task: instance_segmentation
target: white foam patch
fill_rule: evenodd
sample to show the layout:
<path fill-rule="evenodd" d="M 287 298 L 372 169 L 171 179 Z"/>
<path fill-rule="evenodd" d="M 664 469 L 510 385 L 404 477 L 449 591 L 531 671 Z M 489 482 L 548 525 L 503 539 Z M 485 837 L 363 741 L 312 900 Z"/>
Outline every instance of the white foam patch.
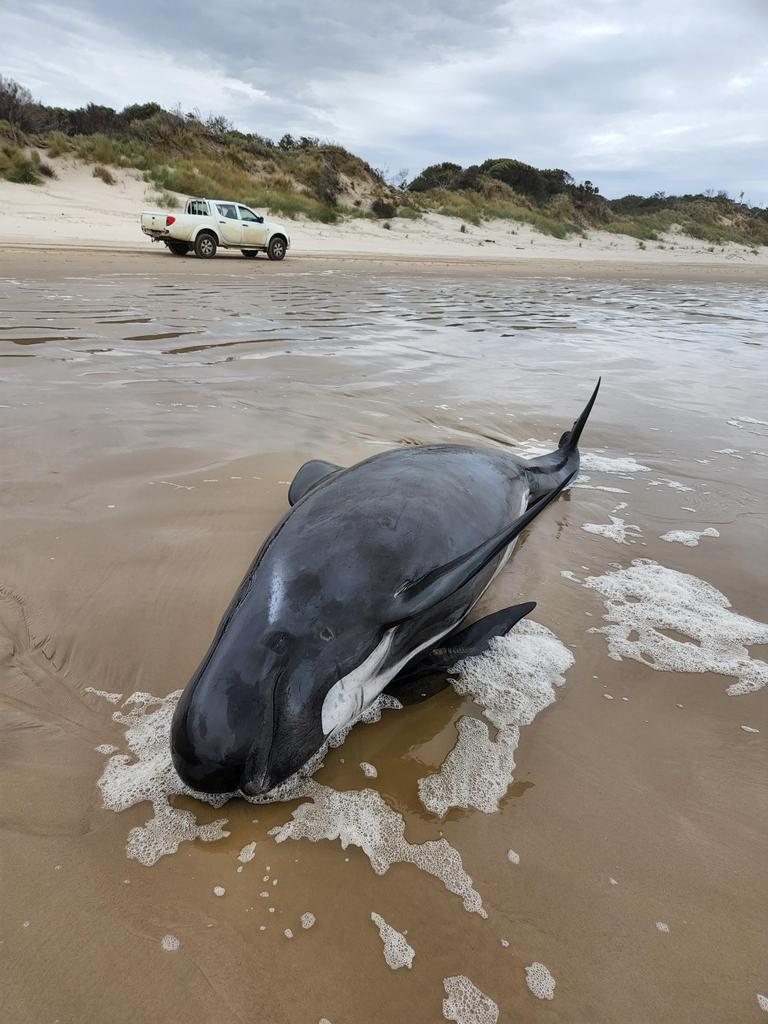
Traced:
<path fill-rule="evenodd" d="M 681 492 L 692 492 L 694 489 L 678 481 L 667 478 L 661 478 L 649 482 L 648 486 L 665 486 L 673 490 Z"/>
<path fill-rule="evenodd" d="M 584 523 L 581 528 L 586 532 L 602 536 L 620 544 L 628 544 L 635 543 L 635 538 L 643 533 L 637 524 L 626 524 L 624 519 L 609 514 L 610 524 L 602 524 Z"/>
<path fill-rule="evenodd" d="M 179 777 L 172 763 L 170 748 L 170 729 L 174 711 L 182 692 L 178 689 L 163 699 L 144 692 L 137 692 L 126 699 L 121 710 L 113 713 L 113 720 L 126 726 L 125 743 L 130 753 L 111 756 L 98 782 L 105 807 L 118 813 L 143 802 L 151 802 L 155 815 L 143 825 L 130 829 L 126 849 L 127 855 L 150 867 L 162 857 L 176 852 L 182 842 L 195 840 L 214 841 L 230 836 L 224 829 L 228 819 L 224 818 L 201 825 L 193 812 L 176 808 L 171 803 L 172 797 L 186 795 L 219 809 L 236 794 L 202 794 L 187 787 Z M 329 745 L 338 746 L 357 722 L 374 722 L 379 720 L 384 709 L 399 709 L 403 706 L 394 698 L 383 694 L 352 723 L 333 738 L 295 775 L 269 793 L 250 801 L 256 803 L 268 803 L 305 795 L 301 788 L 306 777 L 318 770 Z"/>
<path fill-rule="evenodd" d="M 303 795 L 308 796 L 312 802 L 302 804 L 294 811 L 292 820 L 270 831 L 278 843 L 291 839 L 340 841 L 343 850 L 352 845 L 360 847 L 369 859 L 375 872 L 383 876 L 394 863 L 410 863 L 442 881 L 446 888 L 460 897 L 466 910 L 487 917 L 481 898 L 472 885 L 472 880 L 464 869 L 460 855 L 444 838 L 413 845 L 404 838 L 405 824 L 402 815 L 389 806 L 376 791 L 369 789 L 358 791 L 337 791 L 309 779 L 303 783 Z"/>
<path fill-rule="evenodd" d="M 555 700 L 554 687 L 564 682 L 563 674 L 574 662 L 572 653 L 544 626 L 525 619 L 509 635 L 494 638 L 488 651 L 479 656 L 466 659 L 457 665 L 453 686 L 459 695 L 469 695 L 482 707 L 485 718 L 496 728 L 496 737 L 492 740 L 487 723 L 476 718 L 462 717 L 458 724 L 458 741 L 438 772 L 418 781 L 419 796 L 425 808 L 442 817 L 450 807 L 474 807 L 487 813 L 495 811 L 513 779 L 514 753 L 519 740 L 519 728 L 532 722 L 536 715 Z"/>
<path fill-rule="evenodd" d="M 741 725 L 740 728 L 747 733 L 757 734 L 761 731 L 759 729 L 746 725 Z"/>
<path fill-rule="evenodd" d="M 554 978 L 545 965 L 539 962 L 535 962 L 525 968 L 527 985 L 532 994 L 540 999 L 553 1000 L 556 983 Z"/>
<path fill-rule="evenodd" d="M 650 467 L 641 464 L 633 457 L 612 458 L 590 452 L 580 452 L 580 465 L 585 469 L 595 472 L 609 473 L 627 475 L 640 472 L 651 472 Z"/>
<path fill-rule="evenodd" d="M 711 527 L 701 531 L 691 531 L 677 530 L 669 531 L 660 537 L 661 540 L 673 543 L 679 543 L 691 547 L 698 546 L 700 538 L 705 537 L 720 537 L 719 531 L 715 528 Z"/>
<path fill-rule="evenodd" d="M 640 472 L 651 472 L 650 468 L 640 463 L 632 456 L 614 457 L 606 456 L 600 452 L 580 450 L 580 465 L 583 470 L 606 473 L 625 475 Z M 535 458 L 553 452 L 553 445 L 548 445 L 534 438 L 530 438 L 517 444 L 520 452 L 525 458 Z"/>
<path fill-rule="evenodd" d="M 196 797 L 216 807 L 221 807 L 227 798 L 196 793 L 185 785 L 176 773 L 171 760 L 169 738 L 171 721 L 176 704 L 181 694 L 180 689 L 165 698 L 157 698 L 148 693 L 136 692 L 123 703 L 123 710 L 112 713 L 113 720 L 126 726 L 125 742 L 131 754 L 116 754 L 110 757 L 98 782 L 105 807 L 118 813 L 145 801 L 153 805 L 154 817 L 144 824 L 130 829 L 126 848 L 127 856 L 147 866 L 151 866 L 164 855 L 175 853 L 182 842 L 197 839 L 214 841 L 230 835 L 224 829 L 227 818 L 200 825 L 192 812 L 173 807 L 170 801 L 173 796 L 184 795 Z"/>
<path fill-rule="evenodd" d="M 118 704 L 122 698 L 122 693 L 117 693 L 105 691 L 88 686 L 84 688 L 84 692 L 92 694 L 101 698 L 113 704 Z"/>
<path fill-rule="evenodd" d="M 213 886 L 213 891 L 214 895 L 218 897 L 222 897 L 225 895 L 226 891 L 225 887 L 219 885 Z"/>
<path fill-rule="evenodd" d="M 499 1013 L 498 1006 L 490 997 L 486 996 L 464 975 L 443 978 L 443 984 L 446 995 L 442 1005 L 442 1011 L 444 1019 L 460 1024 L 497 1024 Z"/>
<path fill-rule="evenodd" d="M 748 416 L 738 416 L 732 418 L 727 421 L 728 424 L 739 429 L 748 429 L 754 427 L 768 427 L 768 422 Z M 761 430 L 751 430 L 750 432 L 757 434 L 759 436 L 766 436 Z"/>
<path fill-rule="evenodd" d="M 293 931 L 289 928 L 284 929 L 284 934 L 286 938 L 291 939 L 293 938 Z"/>
<path fill-rule="evenodd" d="M 243 864 L 250 862 L 254 859 L 257 843 L 254 841 L 242 848 L 238 856 L 238 860 Z"/>
<path fill-rule="evenodd" d="M 367 762 L 361 762 L 360 767 L 366 777 L 371 778 L 376 778 L 378 774 L 377 770 L 374 765 Z"/>
<path fill-rule="evenodd" d="M 768 996 L 758 993 L 756 996 L 757 1002 L 760 1009 L 765 1012 L 768 1012 Z"/>
<path fill-rule="evenodd" d="M 576 488 L 587 489 L 617 494 L 630 494 L 627 490 L 621 488 L 608 486 L 595 485 L 588 483 L 578 482 L 572 485 Z"/>
<path fill-rule="evenodd" d="M 316 919 L 314 914 L 310 912 L 306 912 L 301 915 L 301 925 L 303 929 L 307 930 L 313 927 L 316 922 Z"/>
<path fill-rule="evenodd" d="M 177 951 L 180 947 L 181 944 L 179 939 L 175 936 L 171 934 L 167 934 L 162 937 L 161 944 L 162 948 L 166 951 Z"/>
<path fill-rule="evenodd" d="M 108 744 L 104 743 L 106 744 L 101 744 L 94 748 L 96 752 L 100 753 L 104 755 L 108 755 L 117 752 L 119 748 L 112 744 Z"/>
<path fill-rule="evenodd" d="M 630 658 L 658 671 L 711 672 L 734 677 L 738 680 L 727 688 L 728 695 L 739 695 L 760 689 L 768 683 L 768 663 L 750 657 L 747 646 L 768 643 L 768 625 L 731 611 L 728 599 L 712 585 L 698 578 L 644 559 L 636 559 L 628 568 L 584 579 L 583 585 L 601 593 L 608 613 L 602 618 L 610 625 L 589 630 L 606 635 L 609 656 L 615 660 Z M 675 639 L 665 634 L 668 629 L 690 638 L 690 642 Z"/>
<path fill-rule="evenodd" d="M 372 912 L 371 919 L 378 929 L 383 946 L 384 957 L 387 964 L 393 971 L 403 967 L 411 969 L 415 951 L 406 940 L 404 935 L 388 924 L 379 914 Z"/>
<path fill-rule="evenodd" d="M 657 920 L 656 925 L 657 930 L 662 933 L 670 933 L 670 928 L 666 922 L 658 921 Z"/>
<path fill-rule="evenodd" d="M 516 864 L 520 864 L 520 855 L 510 848 L 507 853 L 507 858 L 510 863 Z"/>

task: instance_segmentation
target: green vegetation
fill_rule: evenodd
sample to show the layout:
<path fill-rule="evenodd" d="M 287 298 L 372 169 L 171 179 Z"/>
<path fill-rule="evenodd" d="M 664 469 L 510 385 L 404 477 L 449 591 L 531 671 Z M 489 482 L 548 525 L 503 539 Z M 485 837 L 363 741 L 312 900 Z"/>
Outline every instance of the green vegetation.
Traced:
<path fill-rule="evenodd" d="M 718 245 L 733 242 L 747 246 L 768 245 L 768 210 L 750 206 L 730 198 L 724 192 L 670 197 L 660 193 L 647 197 L 629 195 L 617 200 L 607 200 L 590 181 L 577 184 L 567 172 L 560 169 L 541 170 L 513 159 L 494 159 L 465 169 L 454 163 L 440 163 L 427 168 L 409 184 L 408 190 L 420 207 L 459 218 L 476 226 L 490 218 L 508 219 L 530 224 L 540 232 L 561 238 L 593 228 L 631 236 L 643 243 L 658 240 L 662 234 L 677 232 Z"/>
<path fill-rule="evenodd" d="M 174 193 L 229 198 L 288 217 L 304 217 L 332 224 L 341 216 L 378 218 L 386 229 L 395 216 L 415 220 L 432 211 L 460 220 L 462 231 L 494 218 L 527 225 L 556 239 L 582 235 L 590 228 L 631 236 L 644 244 L 681 231 L 715 247 L 732 241 L 752 248 L 768 244 L 768 211 L 713 191 L 698 195 L 668 196 L 661 192 L 649 197 L 631 195 L 608 201 L 591 181 L 577 182 L 563 169 L 539 169 L 512 158 L 495 158 L 465 168 L 449 161 L 427 167 L 408 184 L 406 171 L 398 173 L 395 184 L 388 184 L 383 173 L 337 144 L 313 138 L 285 135 L 276 142 L 257 134 L 240 132 L 223 117 L 202 118 L 197 112 L 167 111 L 157 103 L 133 104 L 120 111 L 94 104 L 74 110 L 38 104 L 24 87 L 0 76 L 0 176 L 14 182 L 40 184 L 45 176 L 54 176 L 53 169 L 39 158 L 41 149 L 51 158 L 72 157 L 94 165 L 94 175 L 111 185 L 115 181 L 114 168 L 136 168 L 158 192 L 152 201 L 170 209 L 179 205 Z"/>
<path fill-rule="evenodd" d="M 378 201 L 390 204 L 394 216 L 400 203 L 394 189 L 386 184 L 381 174 L 342 147 L 316 138 L 284 136 L 278 141 L 238 131 L 223 117 L 203 119 L 197 112 L 166 111 L 156 103 L 134 104 L 121 111 L 93 104 L 74 110 L 37 104 L 27 90 L 13 81 L 0 78 L 0 125 L 0 175 L 14 181 L 40 183 L 41 173 L 30 154 L 44 148 L 52 159 L 68 155 L 95 165 L 94 175 L 111 184 L 114 179 L 113 168 L 136 168 L 163 196 L 172 193 L 230 198 L 289 217 L 303 216 L 325 222 L 335 222 L 341 214 L 363 215 Z"/>

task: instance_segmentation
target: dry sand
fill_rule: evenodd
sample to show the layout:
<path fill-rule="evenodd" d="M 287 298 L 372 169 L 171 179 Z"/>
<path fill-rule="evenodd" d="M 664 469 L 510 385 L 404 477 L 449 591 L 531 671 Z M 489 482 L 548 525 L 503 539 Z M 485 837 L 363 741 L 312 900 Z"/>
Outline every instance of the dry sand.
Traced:
<path fill-rule="evenodd" d="M 161 254 L 16 253 L 0 253 L 0 414 L 3 430 L 0 607 L 2 902 L 2 1020 L 8 1024 L 153 1021 L 222 1022 L 438 1022 L 445 978 L 465 974 L 501 1007 L 501 1020 L 700 1024 L 763 1019 L 755 996 L 768 990 L 765 751 L 768 691 L 729 697 L 730 676 L 665 671 L 608 657 L 599 595 L 560 574 L 601 575 L 640 556 L 710 581 L 742 614 L 763 622 L 768 468 L 764 388 L 766 317 L 764 288 L 730 272 L 682 269 L 669 280 L 637 267 L 627 277 L 526 272 L 294 258 L 277 265 L 233 259 L 183 262 Z M 370 786 L 403 815 L 411 843 L 444 837 L 459 851 L 489 914 L 485 921 L 413 865 L 396 865 L 380 878 L 360 850 L 325 841 L 275 843 L 268 830 L 289 820 L 295 803 L 254 807 L 237 800 L 219 811 L 185 798 L 176 801 L 206 822 L 226 816 L 229 839 L 185 844 L 150 868 L 126 858 L 127 833 L 152 814 L 146 803 L 117 814 L 103 808 L 97 783 L 106 759 L 98 745 L 126 746 L 114 705 L 87 689 L 163 696 L 186 684 L 250 558 L 286 507 L 287 482 L 304 459 L 322 457 L 348 464 L 392 445 L 439 441 L 515 445 L 532 438 L 551 445 L 580 408 L 599 371 L 605 383 L 585 438 L 585 450 L 651 467 L 619 474 L 585 469 L 590 487 L 573 489 L 534 526 L 484 600 L 484 611 L 534 597 L 537 621 L 551 628 L 576 658 L 555 704 L 522 731 L 514 782 L 496 814 L 454 809 L 440 822 L 419 802 L 416 781 L 437 768 L 455 744 L 457 719 L 480 709 L 452 691 L 353 731 L 316 778 L 339 791 Z M 413 969 L 392 972 L 385 963 L 371 911 L 399 930 L 416 952 Z M 627 546 L 581 529 L 613 514 L 641 528 Z M 543 963 L 557 980 L 553 1001 L 533 997 L 524 968 Z M 661 541 L 664 532 L 709 527 L 720 532 L 693 548 Z M 255 857 L 243 865 L 237 854 L 255 840 Z M 379 777 L 365 780 L 359 763 L 374 763 Z M 299 925 L 305 911 L 318 919 L 309 931 Z"/>
<path fill-rule="evenodd" d="M 430 213 L 417 222 L 394 217 L 386 230 L 381 222 L 357 219 L 330 226 L 304 220 L 284 221 L 292 239 L 293 254 L 359 254 L 391 258 L 441 258 L 469 262 L 551 260 L 572 262 L 631 263 L 643 266 L 694 264 L 702 267 L 731 266 L 768 268 L 768 246 L 756 252 L 741 245 L 713 246 L 677 233 L 641 246 L 636 239 L 601 231 L 590 231 L 587 238 L 554 239 L 525 225 L 506 221 L 489 221 L 476 228 L 468 223 L 463 234 L 459 220 Z M 142 180 L 139 171 L 114 170 L 116 185 L 109 186 L 92 176 L 92 166 L 67 158 L 50 160 L 59 178 L 37 186 L 15 184 L 0 180 L 0 245 L 108 248 L 122 250 L 150 251 L 154 243 L 140 232 L 140 212 L 159 207 L 152 201 L 157 191 Z M 181 205 L 188 197 L 177 195 Z"/>

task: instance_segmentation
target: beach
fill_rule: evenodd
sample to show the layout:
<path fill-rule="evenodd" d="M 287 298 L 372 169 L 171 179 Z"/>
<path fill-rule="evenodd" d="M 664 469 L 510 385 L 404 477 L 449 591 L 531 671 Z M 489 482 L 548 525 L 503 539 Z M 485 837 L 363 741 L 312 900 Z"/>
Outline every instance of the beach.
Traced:
<path fill-rule="evenodd" d="M 175 258 L 139 235 L 145 184 L 124 176 L 106 206 L 74 199 L 54 232 L 48 214 L 76 189 L 65 176 L 40 190 L 0 182 L 3 213 L 0 255 L 0 417 L 3 431 L 0 614 L 3 1021 L 132 1021 L 439 1022 L 446 978 L 465 976 L 500 1007 L 500 1020 L 612 1023 L 760 1021 L 757 993 L 768 993 L 765 878 L 767 693 L 764 682 L 768 418 L 764 404 L 767 252 L 646 249 L 619 235 L 583 243 L 509 234 L 509 224 L 472 229 L 469 241 L 432 214 L 416 247 L 411 225 L 298 226 L 286 261 Z M 287 509 L 287 486 L 303 461 L 321 457 L 346 466 L 396 446 L 453 442 L 506 447 L 524 456 L 555 448 L 602 374 L 602 389 L 582 441 L 582 476 L 527 532 L 476 612 L 481 615 L 520 601 L 538 601 L 525 643 L 503 649 L 500 664 L 521 665 L 538 681 L 536 714 L 513 725 L 514 778 L 499 777 L 498 808 L 451 805 L 442 817 L 424 805 L 418 781 L 440 774 L 466 720 L 490 722 L 481 701 L 452 689 L 358 727 L 324 758 L 314 797 L 254 806 L 238 798 L 218 808 L 169 790 L 162 753 L 129 735 L 189 681 L 256 550 Z M 348 808 L 369 788 L 373 832 L 402 823 L 408 844 L 450 843 L 486 915 L 432 872 L 397 857 L 383 865 L 355 840 Z M 370 913 L 380 914 L 416 951 L 411 970 L 389 968 Z M 291 825 L 297 807 L 332 802 L 313 843 Z M 555 981 L 553 998 L 539 998 L 525 979 L 532 964 L 543 964 Z M 170 807 L 190 814 L 166 827 Z M 667 625 L 654 621 L 655 604 L 666 608 Z"/>

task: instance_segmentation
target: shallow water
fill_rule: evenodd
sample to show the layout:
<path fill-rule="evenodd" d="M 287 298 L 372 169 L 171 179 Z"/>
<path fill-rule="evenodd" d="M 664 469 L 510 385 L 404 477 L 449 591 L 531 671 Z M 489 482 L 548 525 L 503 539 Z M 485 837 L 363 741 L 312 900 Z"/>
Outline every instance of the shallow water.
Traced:
<path fill-rule="evenodd" d="M 0 284 L 0 414 L 3 430 L 0 619 L 3 1021 L 147 1020 L 304 1022 L 439 1021 L 447 979 L 465 976 L 501 1009 L 500 1020 L 617 1022 L 760 1020 L 756 994 L 768 991 L 765 882 L 767 688 L 731 696 L 734 674 L 659 669 L 630 631 L 623 661 L 612 660 L 606 602 L 606 583 L 590 584 L 643 558 L 712 584 L 741 616 L 765 623 L 768 408 L 765 398 L 768 299 L 760 285 L 533 277 L 287 261 L 279 268 L 228 261 L 137 264 L 75 256 L 28 275 L 4 262 Z M 332 791 L 372 789 L 403 819 L 409 844 L 445 839 L 456 850 L 489 916 L 466 912 L 459 898 L 413 864 L 394 864 L 380 876 L 359 846 L 269 835 L 290 821 L 300 801 L 255 807 L 238 800 L 218 810 L 183 795 L 172 800 L 203 824 L 226 818 L 226 839 L 187 842 L 149 868 L 125 856 L 129 832 L 152 816 L 146 801 L 119 814 L 104 808 L 97 784 L 112 745 L 126 752 L 125 726 L 111 716 L 137 690 L 163 697 L 186 684 L 248 563 L 285 506 L 288 483 L 301 462 L 314 456 L 348 464 L 394 445 L 449 441 L 512 446 L 524 453 L 553 444 L 584 404 L 599 373 L 605 382 L 584 438 L 593 469 L 532 527 L 483 601 L 481 612 L 531 598 L 539 602 L 533 617 L 571 650 L 574 660 L 554 703 L 521 729 L 514 778 L 496 813 L 454 807 L 440 820 L 419 800 L 419 780 L 438 771 L 456 743 L 460 718 L 482 718 L 479 704 L 452 691 L 355 729 L 315 777 Z M 761 634 L 726 617 L 697 637 L 675 601 L 663 636 L 720 659 L 737 634 L 745 638 L 749 673 L 767 650 Z M 372 912 L 402 934 L 415 952 L 412 969 L 389 969 Z M 542 963 L 556 980 L 553 999 L 537 999 L 526 982 L 526 967 Z M 664 534 L 711 529 L 695 546 L 662 540 Z M 253 860 L 237 855 L 255 840 Z M 92 690 L 121 695 L 116 705 Z"/>

